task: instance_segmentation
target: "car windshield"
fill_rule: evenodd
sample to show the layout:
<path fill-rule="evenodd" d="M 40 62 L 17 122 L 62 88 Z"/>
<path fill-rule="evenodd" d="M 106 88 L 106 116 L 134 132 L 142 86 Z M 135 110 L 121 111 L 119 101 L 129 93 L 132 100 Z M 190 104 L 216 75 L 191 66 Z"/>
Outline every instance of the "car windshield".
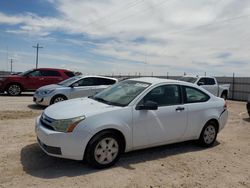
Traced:
<path fill-rule="evenodd" d="M 182 77 L 178 80 L 187 82 L 191 83 L 195 83 L 196 82 L 198 78 L 194 77 Z"/>
<path fill-rule="evenodd" d="M 68 87 L 76 81 L 80 79 L 81 78 L 83 78 L 79 76 L 76 76 L 72 77 L 63 81 L 57 84 L 63 86 Z"/>
<path fill-rule="evenodd" d="M 148 87 L 150 86 L 150 83 L 135 81 L 131 80 L 127 80 L 118 83 L 108 88 L 97 94 L 94 97 L 90 97 L 93 99 L 110 105 L 119 106 L 126 106 L 142 92 Z"/>

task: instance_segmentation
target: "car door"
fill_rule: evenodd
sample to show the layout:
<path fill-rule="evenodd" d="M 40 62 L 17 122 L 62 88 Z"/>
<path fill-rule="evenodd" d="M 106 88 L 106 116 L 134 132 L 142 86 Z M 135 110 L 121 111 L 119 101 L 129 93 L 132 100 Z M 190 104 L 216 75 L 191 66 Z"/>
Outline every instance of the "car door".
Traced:
<path fill-rule="evenodd" d="M 95 82 L 95 78 L 93 77 L 87 77 L 79 80 L 71 85 L 70 96 L 70 98 L 75 98 L 91 96 L 95 94 L 95 87 L 96 89 Z"/>
<path fill-rule="evenodd" d="M 147 101 L 152 101 L 158 104 L 158 110 L 138 110 L 134 109 L 133 114 L 133 124 L 134 122 L 133 131 L 133 144 L 135 148 L 139 148 L 144 146 L 153 145 L 157 145 L 163 143 L 171 142 L 177 140 L 181 140 L 182 137 L 186 129 L 187 123 L 187 111 L 182 103 L 182 100 L 180 86 L 176 85 L 163 85 L 155 88 L 148 92 L 141 100 L 137 105 L 141 105 Z"/>
<path fill-rule="evenodd" d="M 184 100 L 185 105 L 184 105 L 187 110 L 187 115 L 188 119 L 187 124 L 187 129 L 184 136 L 185 139 L 196 139 L 198 135 L 199 137 L 200 131 L 205 124 L 207 119 L 206 115 L 210 114 L 211 110 L 210 105 L 212 104 L 207 101 L 211 98 L 207 94 L 200 90 L 196 88 L 188 86 L 183 86 Z"/>
<path fill-rule="evenodd" d="M 39 88 L 40 87 L 44 86 L 45 84 L 44 76 L 42 74 L 40 70 L 35 70 L 31 72 L 25 76 L 24 81 L 24 87 L 29 90 L 34 90 Z"/>

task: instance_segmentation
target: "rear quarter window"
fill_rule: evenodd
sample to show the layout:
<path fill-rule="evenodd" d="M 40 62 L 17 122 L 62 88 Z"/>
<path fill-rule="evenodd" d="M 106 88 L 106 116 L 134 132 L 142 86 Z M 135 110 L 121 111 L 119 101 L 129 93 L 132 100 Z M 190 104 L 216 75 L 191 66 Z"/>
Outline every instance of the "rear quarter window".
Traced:
<path fill-rule="evenodd" d="M 74 73 L 69 71 L 65 71 L 64 73 L 69 77 L 74 77 L 76 75 Z"/>
<path fill-rule="evenodd" d="M 112 85 L 116 83 L 116 81 L 111 79 L 105 78 L 95 78 L 95 85 Z"/>
<path fill-rule="evenodd" d="M 200 90 L 199 89 L 187 86 L 184 86 L 184 95 L 185 103 L 196 103 L 205 102 L 209 100 L 210 98 L 207 94 Z"/>

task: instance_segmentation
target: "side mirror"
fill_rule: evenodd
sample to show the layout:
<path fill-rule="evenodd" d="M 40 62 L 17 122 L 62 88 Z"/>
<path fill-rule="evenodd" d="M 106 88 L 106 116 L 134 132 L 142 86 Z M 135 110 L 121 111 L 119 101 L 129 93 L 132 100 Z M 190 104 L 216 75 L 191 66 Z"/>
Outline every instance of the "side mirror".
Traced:
<path fill-rule="evenodd" d="M 156 102 L 150 101 L 146 101 L 144 104 L 140 105 L 139 104 L 136 108 L 136 110 L 157 110 L 158 108 L 158 104 Z"/>
<path fill-rule="evenodd" d="M 205 83 L 203 82 L 198 82 L 197 84 L 198 86 L 205 85 Z"/>
<path fill-rule="evenodd" d="M 72 88 L 77 87 L 80 85 L 77 83 L 75 83 L 71 85 Z"/>

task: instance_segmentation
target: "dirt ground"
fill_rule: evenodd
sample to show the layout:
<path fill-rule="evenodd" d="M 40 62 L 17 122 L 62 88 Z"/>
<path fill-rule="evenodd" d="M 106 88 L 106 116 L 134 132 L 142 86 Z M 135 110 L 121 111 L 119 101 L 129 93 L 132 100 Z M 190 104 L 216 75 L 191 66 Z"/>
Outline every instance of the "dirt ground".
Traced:
<path fill-rule="evenodd" d="M 43 153 L 36 143 L 36 137 L 34 131 L 34 125 L 35 119 L 44 109 L 33 104 L 31 94 L 26 94 L 18 97 L 0 96 L 0 187 L 51 187 L 55 188 L 60 187 L 114 187 L 129 188 L 146 187 L 150 188 L 155 187 L 217 187 L 221 188 L 242 187 L 250 187 L 250 120 L 247 114 L 244 102 L 228 101 L 230 115 L 228 123 L 225 128 L 218 136 L 218 140 L 214 147 L 207 149 L 201 148 L 193 142 L 188 142 L 171 145 L 128 153 L 123 155 L 118 163 L 112 168 L 101 170 L 96 170 L 81 162 L 50 157 Z"/>

